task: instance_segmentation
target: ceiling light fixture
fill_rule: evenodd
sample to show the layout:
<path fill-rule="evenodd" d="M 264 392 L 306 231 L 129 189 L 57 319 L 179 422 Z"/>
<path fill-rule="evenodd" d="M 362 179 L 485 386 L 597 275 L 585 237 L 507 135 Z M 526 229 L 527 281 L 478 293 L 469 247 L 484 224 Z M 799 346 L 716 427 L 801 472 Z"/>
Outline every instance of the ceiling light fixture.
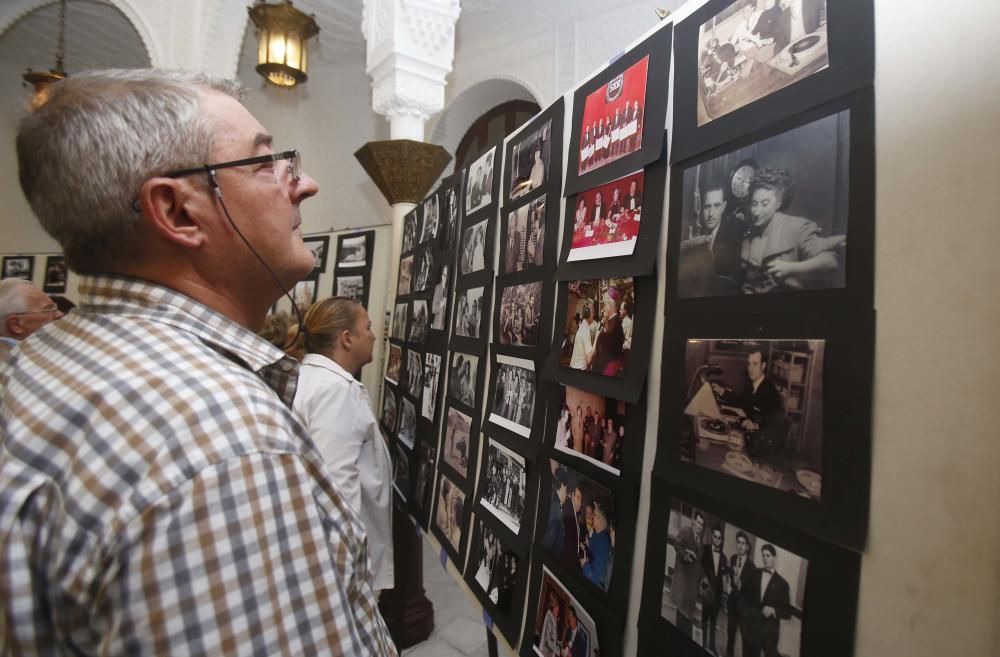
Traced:
<path fill-rule="evenodd" d="M 55 66 L 46 72 L 29 70 L 21 76 L 25 81 L 33 85 L 34 91 L 30 104 L 30 109 L 35 110 L 42 106 L 48 99 L 51 85 L 67 77 L 64 67 L 65 29 L 67 0 L 60 0 L 59 17 L 59 27 Z"/>
<path fill-rule="evenodd" d="M 269 4 L 262 0 L 258 0 L 253 6 L 248 8 L 249 15 L 257 29 L 258 45 L 258 64 L 255 71 L 277 86 L 292 87 L 307 80 L 307 50 L 306 41 L 320 32 L 319 28 L 313 16 L 306 14 L 295 8 L 290 0 L 286 0 L 277 4 Z"/>

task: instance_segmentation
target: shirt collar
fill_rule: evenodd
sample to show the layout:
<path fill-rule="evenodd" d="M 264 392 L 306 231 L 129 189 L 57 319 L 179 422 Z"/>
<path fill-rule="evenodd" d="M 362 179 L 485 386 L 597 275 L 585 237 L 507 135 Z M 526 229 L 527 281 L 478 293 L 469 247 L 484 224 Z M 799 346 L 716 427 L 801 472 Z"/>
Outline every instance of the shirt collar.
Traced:
<path fill-rule="evenodd" d="M 353 383 L 363 384 L 356 380 L 352 374 L 335 361 L 326 356 L 316 353 L 308 353 L 303 357 L 302 365 L 316 366 L 330 371 Z"/>
<path fill-rule="evenodd" d="M 5 336 L 0 336 L 0 342 L 6 343 L 12 347 L 19 345 L 19 341 L 13 338 Z"/>
<path fill-rule="evenodd" d="M 88 274 L 81 277 L 79 287 L 80 303 L 77 311 L 146 319 L 156 323 L 168 325 L 192 334 L 212 349 L 257 374 L 290 407 L 297 382 L 298 362 L 254 333 L 218 312 L 177 291 L 148 281 L 118 275 Z"/>

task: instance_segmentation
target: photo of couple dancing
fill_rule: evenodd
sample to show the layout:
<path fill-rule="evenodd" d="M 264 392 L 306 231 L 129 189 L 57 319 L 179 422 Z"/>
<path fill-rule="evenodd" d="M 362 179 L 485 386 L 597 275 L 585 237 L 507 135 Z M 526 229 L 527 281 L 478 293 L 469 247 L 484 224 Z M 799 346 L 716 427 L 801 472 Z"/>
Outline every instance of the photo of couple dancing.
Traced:
<path fill-rule="evenodd" d="M 560 359 L 561 366 L 611 377 L 623 377 L 631 350 L 634 307 L 634 283 L 632 277 L 571 281 L 568 285 L 568 298 L 564 337 Z"/>

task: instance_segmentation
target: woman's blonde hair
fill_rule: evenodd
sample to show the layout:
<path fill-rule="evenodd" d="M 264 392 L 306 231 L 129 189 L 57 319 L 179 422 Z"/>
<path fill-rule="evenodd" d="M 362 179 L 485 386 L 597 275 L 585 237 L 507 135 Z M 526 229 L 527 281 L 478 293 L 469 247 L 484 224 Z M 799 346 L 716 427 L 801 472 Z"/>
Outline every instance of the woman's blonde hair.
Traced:
<path fill-rule="evenodd" d="M 302 329 L 290 346 L 286 348 L 286 353 L 301 361 L 306 353 L 330 354 L 339 337 L 345 330 L 353 332 L 358 318 L 358 310 L 363 311 L 364 307 L 356 300 L 344 297 L 330 297 L 313 304 L 305 314 Z M 298 328 L 293 326 L 289 330 L 289 339 Z"/>

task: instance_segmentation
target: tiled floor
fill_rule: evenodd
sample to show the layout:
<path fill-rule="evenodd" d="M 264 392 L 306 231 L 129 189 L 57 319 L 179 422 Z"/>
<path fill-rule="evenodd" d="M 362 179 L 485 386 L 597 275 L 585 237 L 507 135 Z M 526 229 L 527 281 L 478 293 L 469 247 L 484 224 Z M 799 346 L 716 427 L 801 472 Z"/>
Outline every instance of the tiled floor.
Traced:
<path fill-rule="evenodd" d="M 439 558 L 439 552 L 425 538 L 423 546 L 424 585 L 427 596 L 434 604 L 435 628 L 428 640 L 404 651 L 402 657 L 488 657 L 485 628 L 481 606 L 471 593 L 459 586 L 453 575 L 442 568 Z M 499 655 L 507 655 L 506 651 L 501 646 Z"/>

